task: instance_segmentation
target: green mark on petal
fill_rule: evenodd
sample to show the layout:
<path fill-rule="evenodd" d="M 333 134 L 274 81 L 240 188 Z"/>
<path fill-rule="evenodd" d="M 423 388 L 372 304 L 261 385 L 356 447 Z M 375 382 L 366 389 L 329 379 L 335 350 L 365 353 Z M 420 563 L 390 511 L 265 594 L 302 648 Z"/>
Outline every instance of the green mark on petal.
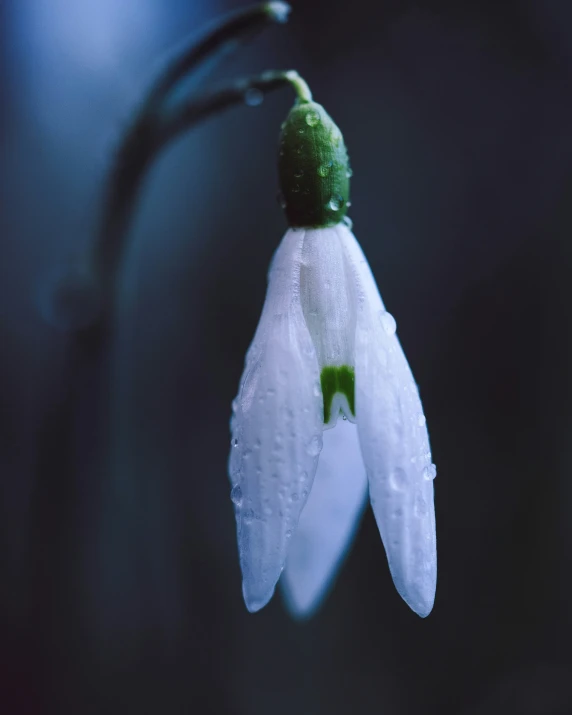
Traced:
<path fill-rule="evenodd" d="M 331 417 L 331 410 L 333 397 L 336 393 L 340 393 L 346 397 L 351 414 L 355 417 L 355 373 L 353 368 L 345 365 L 342 366 L 326 367 L 322 369 L 320 379 L 323 396 L 324 410 L 324 423 L 328 424 Z"/>

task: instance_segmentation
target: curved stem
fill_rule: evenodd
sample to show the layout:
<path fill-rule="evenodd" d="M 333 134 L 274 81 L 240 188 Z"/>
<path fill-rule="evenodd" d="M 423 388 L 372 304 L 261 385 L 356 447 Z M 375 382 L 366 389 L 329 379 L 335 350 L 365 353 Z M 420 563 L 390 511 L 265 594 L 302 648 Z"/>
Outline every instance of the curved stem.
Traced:
<path fill-rule="evenodd" d="M 286 2 L 267 2 L 230 15 L 196 44 L 187 44 L 169 61 L 152 87 L 125 134 L 110 170 L 103 199 L 102 215 L 88 262 L 88 266 L 99 289 L 103 314 L 108 311 L 113 302 L 117 274 L 125 244 L 125 239 L 143 178 L 160 148 L 164 143 L 161 113 L 171 99 L 177 84 L 205 59 L 236 49 L 243 42 L 269 25 L 286 22 L 290 8 Z M 176 114 L 169 112 L 173 126 L 167 133 L 172 135 L 176 124 L 180 127 L 175 133 L 189 127 L 196 121 L 235 102 L 233 98 L 212 95 L 194 100 L 197 108 L 191 111 L 192 101 L 183 102 L 188 117 L 186 121 L 176 119 Z M 274 83 L 269 81 L 267 89 L 273 88 Z"/>
<path fill-rule="evenodd" d="M 210 56 L 216 55 L 220 56 L 237 49 L 238 45 L 248 40 L 271 24 L 286 22 L 291 8 L 287 3 L 279 1 L 264 3 L 231 13 L 222 23 L 218 23 L 206 34 L 202 40 L 195 44 L 194 40 L 188 41 L 167 63 L 148 96 L 145 109 L 159 107 L 176 84 L 200 63 Z"/>
<path fill-rule="evenodd" d="M 294 70 L 288 71 L 268 71 L 263 74 L 240 80 L 211 92 L 199 98 L 185 98 L 165 112 L 161 118 L 156 139 L 158 146 L 162 147 L 167 143 L 199 122 L 215 114 L 242 103 L 248 103 L 249 92 L 261 92 L 260 102 L 264 95 L 278 89 L 289 86 L 293 88 L 301 101 L 311 101 L 311 93 L 305 81 Z"/>

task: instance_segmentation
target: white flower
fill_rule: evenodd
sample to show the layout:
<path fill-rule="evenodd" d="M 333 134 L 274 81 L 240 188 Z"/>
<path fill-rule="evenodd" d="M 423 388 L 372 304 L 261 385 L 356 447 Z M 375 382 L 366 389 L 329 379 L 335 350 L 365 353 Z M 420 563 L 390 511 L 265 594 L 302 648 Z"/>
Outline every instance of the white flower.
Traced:
<path fill-rule="evenodd" d="M 281 573 L 287 602 L 294 615 L 306 616 L 317 607 L 340 564 L 363 509 L 368 490 L 396 589 L 418 615 L 427 616 L 433 607 L 436 579 L 436 544 L 432 481 L 435 475 L 424 416 L 416 384 L 395 333 L 395 321 L 384 308 L 370 268 L 351 230 L 342 222 L 332 227 L 288 230 L 273 259 L 263 313 L 247 357 L 238 395 L 233 405 L 230 471 L 245 602 L 249 611 L 257 611 L 269 602 Z"/>

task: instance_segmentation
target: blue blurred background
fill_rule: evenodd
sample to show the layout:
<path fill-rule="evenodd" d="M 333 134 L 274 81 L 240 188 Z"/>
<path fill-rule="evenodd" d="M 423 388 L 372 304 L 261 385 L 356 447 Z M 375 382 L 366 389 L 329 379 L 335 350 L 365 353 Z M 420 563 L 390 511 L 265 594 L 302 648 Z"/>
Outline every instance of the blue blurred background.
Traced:
<path fill-rule="evenodd" d="M 239 3 L 223 0 L 4 0 L 0 5 L 1 202 L 0 207 L 0 548 L 1 564 L 0 712 L 10 713 L 230 713 L 240 715 L 380 713 L 565 715 L 572 712 L 572 577 L 572 410 L 570 309 L 572 294 L 572 5 L 554 0 L 298 1 L 288 26 L 272 29 L 215 71 L 214 79 L 276 68 L 296 68 L 343 131 L 354 168 L 351 217 L 420 386 L 439 475 L 435 484 L 440 576 L 434 612 L 424 622 L 411 613 L 393 589 L 377 527 L 369 510 L 334 588 L 319 614 L 305 624 L 290 621 L 278 596 L 257 616 L 244 610 L 227 473 L 230 406 L 264 298 L 267 265 L 286 227 L 276 200 L 276 150 L 279 127 L 293 100 L 288 91 L 269 96 L 260 107 L 239 107 L 208 122 L 170 146 L 154 167 L 143 190 L 125 261 L 118 337 L 111 350 L 112 446 L 109 468 L 99 469 L 96 407 L 84 403 L 71 434 L 62 419 L 67 384 L 66 337 L 43 319 L 50 290 L 73 254 L 80 254 L 93 236 L 103 179 L 119 137 L 165 51 Z"/>

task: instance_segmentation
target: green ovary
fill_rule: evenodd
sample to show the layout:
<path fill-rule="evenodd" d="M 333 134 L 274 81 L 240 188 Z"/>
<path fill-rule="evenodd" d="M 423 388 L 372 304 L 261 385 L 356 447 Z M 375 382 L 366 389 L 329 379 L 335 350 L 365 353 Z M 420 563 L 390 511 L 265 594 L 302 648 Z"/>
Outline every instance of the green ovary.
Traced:
<path fill-rule="evenodd" d="M 323 397 L 324 413 L 324 424 L 328 424 L 331 417 L 331 410 L 333 398 L 337 392 L 345 396 L 352 416 L 355 416 L 355 373 L 353 368 L 346 365 L 341 366 L 327 367 L 322 369 L 320 378 Z"/>

